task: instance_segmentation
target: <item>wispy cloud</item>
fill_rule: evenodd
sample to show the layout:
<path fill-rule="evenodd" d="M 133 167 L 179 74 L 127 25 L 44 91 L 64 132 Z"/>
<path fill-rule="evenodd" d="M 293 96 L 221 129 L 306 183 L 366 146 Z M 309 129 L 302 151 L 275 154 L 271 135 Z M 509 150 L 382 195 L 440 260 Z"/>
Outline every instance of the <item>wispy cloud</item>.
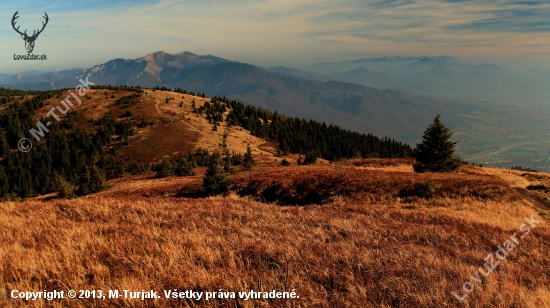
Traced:
<path fill-rule="evenodd" d="M 51 0 L 35 2 L 0 4 L 0 19 L 5 21 L 0 29 L 0 71 L 21 71 L 31 67 L 56 68 L 85 67 L 117 57 L 138 57 L 154 51 L 180 52 L 187 50 L 201 54 L 213 54 L 240 61 L 263 65 L 292 64 L 329 60 L 342 60 L 361 56 L 386 54 L 419 55 L 448 54 L 464 58 L 534 58 L 549 62 L 550 54 L 550 1 L 501 1 L 479 0 L 474 1 L 396 0 L 365 1 L 353 0 L 334 1 L 322 0 L 243 0 L 127 1 L 105 0 L 85 1 Z M 15 10 L 20 10 L 21 18 L 17 21 L 31 28 L 41 25 L 41 15 L 46 9 L 51 22 L 38 40 L 35 53 L 47 53 L 49 60 L 43 63 L 18 63 L 12 60 L 13 54 L 24 52 L 23 42 L 8 24 Z"/>

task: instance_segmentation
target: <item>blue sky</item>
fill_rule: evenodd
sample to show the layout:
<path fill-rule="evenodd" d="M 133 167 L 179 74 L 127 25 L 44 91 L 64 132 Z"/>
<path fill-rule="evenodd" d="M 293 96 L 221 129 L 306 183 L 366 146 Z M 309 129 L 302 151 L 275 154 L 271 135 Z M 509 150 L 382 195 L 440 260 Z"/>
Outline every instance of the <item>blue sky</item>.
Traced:
<path fill-rule="evenodd" d="M 19 72 L 27 70 L 58 70 L 76 67 L 88 67 L 116 58 L 137 58 L 152 52 L 161 50 L 171 53 L 189 51 L 199 54 L 212 54 L 225 58 L 265 66 L 281 65 L 299 66 L 321 61 L 341 61 L 365 57 L 387 55 L 450 55 L 473 63 L 492 62 L 511 69 L 525 69 L 531 66 L 550 68 L 550 1 L 503 1 L 481 0 L 472 1 L 450 0 L 443 1 L 423 0 L 381 0 L 371 1 L 349 0 L 338 1 L 318 0 L 252 0 L 124 1 L 110 0 L 84 1 L 53 0 L 49 1 L 3 1 L 0 6 L 0 72 Z M 32 29 L 41 27 L 43 12 L 47 12 L 50 18 L 49 24 L 37 40 L 34 54 L 47 54 L 48 61 L 13 61 L 13 55 L 25 53 L 24 42 L 11 26 L 12 15 L 18 10 L 19 14 L 18 25 L 32 33 Z"/>

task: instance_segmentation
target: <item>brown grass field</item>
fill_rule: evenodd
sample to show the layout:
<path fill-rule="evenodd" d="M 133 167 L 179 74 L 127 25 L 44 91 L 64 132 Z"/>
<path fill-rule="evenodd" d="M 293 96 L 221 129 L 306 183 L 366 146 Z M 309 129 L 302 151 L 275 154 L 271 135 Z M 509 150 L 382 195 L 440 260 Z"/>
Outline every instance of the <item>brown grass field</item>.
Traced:
<path fill-rule="evenodd" d="M 234 174 L 230 194 L 202 199 L 202 178 L 205 168 L 196 168 L 196 176 L 155 179 L 154 173 L 111 180 L 108 189 L 97 194 L 70 200 L 57 199 L 55 194 L 18 202 L 0 202 L 0 307 L 456 307 L 550 307 L 550 235 L 547 222 L 550 218 L 550 175 L 468 166 L 450 174 L 414 173 L 411 159 L 357 159 L 336 163 L 320 160 L 315 166 L 296 166 L 297 155 L 284 156 L 293 166 L 278 166 L 283 157 L 275 157 L 276 146 L 250 135 L 248 131 L 231 127 L 228 140 L 229 150 L 244 154 L 249 143 L 258 164 L 251 171 Z M 192 100 L 199 106 L 209 99 L 169 92 L 147 90 L 145 95 L 128 108 L 113 105 L 115 100 L 132 92 L 92 89 L 89 98 L 75 108 L 80 115 L 78 127 L 92 129 L 89 120 L 100 118 L 110 111 L 115 117 L 130 110 L 137 121 L 143 117 L 156 124 L 136 131 L 128 147 L 121 150 L 120 157 L 130 162 L 149 163 L 200 148 L 211 151 L 218 149 L 225 127 L 212 131 L 212 126 L 204 118 L 190 114 Z M 298 299 L 166 299 L 163 290 L 203 292 L 233 292 L 264 291 L 296 292 Z M 540 222 L 491 273 L 476 280 L 475 272 L 484 266 L 486 256 L 497 251 L 512 236 L 522 234 L 519 229 L 531 216 Z M 13 290 L 22 292 L 65 291 L 65 299 L 28 301 L 10 298 Z M 108 298 L 108 290 L 155 291 L 160 298 L 152 299 Z M 101 290 L 107 298 L 67 298 L 67 290 Z M 463 296 L 465 283 L 472 283 L 473 289 L 461 303 L 450 292 Z M 37 115 L 44 114 L 57 100 L 53 99 Z"/>
<path fill-rule="evenodd" d="M 408 160 L 356 160 L 339 164 L 305 167 L 257 166 L 252 172 L 237 174 L 229 196 L 197 199 L 177 197 L 179 188 L 200 189 L 201 176 L 182 178 L 153 179 L 145 176 L 112 181 L 110 190 L 94 195 L 71 200 L 56 199 L 1 203 L 0 304 L 4 307 L 550 307 L 550 236 L 547 224 L 549 203 L 525 187 L 547 180 L 523 176 L 521 172 L 467 166 L 455 174 L 414 174 Z M 25 301 L 10 298 L 11 291 L 70 290 L 128 290 L 132 291 L 155 290 L 162 299 L 74 299 Z M 164 298 L 163 290 L 173 289 L 212 292 L 222 289 L 227 292 L 258 291 L 296 291 L 299 299 L 218 299 L 200 300 Z M 531 215 L 542 223 L 531 231 L 497 268 L 479 283 L 471 279 L 489 253 L 494 252 L 525 223 L 524 218 Z M 434 196 L 401 198 L 398 193 L 416 182 L 434 182 Z M 258 194 L 269 192 L 283 204 L 307 204 L 307 196 L 313 193 L 321 198 L 306 206 L 283 206 L 258 202 Z M 464 294 L 463 284 L 469 281 L 476 287 L 461 304 L 451 293 Z"/>

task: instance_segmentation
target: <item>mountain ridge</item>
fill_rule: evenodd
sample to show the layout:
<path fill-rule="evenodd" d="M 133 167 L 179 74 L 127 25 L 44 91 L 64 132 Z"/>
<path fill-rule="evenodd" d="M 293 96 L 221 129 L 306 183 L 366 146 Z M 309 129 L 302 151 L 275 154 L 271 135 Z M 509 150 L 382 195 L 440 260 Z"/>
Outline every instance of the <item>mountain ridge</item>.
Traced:
<path fill-rule="evenodd" d="M 383 92 L 375 88 L 361 85 L 354 85 L 340 81 L 315 81 L 276 72 L 253 65 L 227 60 L 210 55 L 201 56 L 188 52 L 173 54 L 162 52 L 155 52 L 136 59 L 114 59 L 85 70 L 67 70 L 63 72 L 31 77 L 27 82 L 38 87 L 71 88 L 79 78 L 87 78 L 97 84 L 106 85 L 128 85 L 148 87 L 163 86 L 174 88 L 181 88 L 196 92 L 204 92 L 211 96 L 223 96 L 266 109 L 275 110 L 291 116 L 312 119 L 340 126 L 346 129 L 383 136 L 387 136 L 410 142 L 417 142 L 425 126 L 433 118 L 434 112 L 453 117 L 448 109 L 434 99 L 420 98 L 403 92 Z"/>

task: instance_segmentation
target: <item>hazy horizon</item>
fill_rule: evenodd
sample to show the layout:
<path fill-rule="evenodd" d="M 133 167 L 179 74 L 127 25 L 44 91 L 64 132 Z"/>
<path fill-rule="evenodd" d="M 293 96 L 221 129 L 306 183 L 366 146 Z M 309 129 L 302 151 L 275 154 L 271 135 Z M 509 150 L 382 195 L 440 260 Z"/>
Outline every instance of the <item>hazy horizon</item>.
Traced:
<path fill-rule="evenodd" d="M 495 61 L 487 60 L 488 61 L 478 60 L 479 61 L 458 58 L 451 55 L 441 54 L 428 55 L 424 54 L 415 55 L 401 54 L 382 54 L 378 55 L 343 59 L 335 61 L 320 61 L 295 64 L 285 64 L 285 63 L 269 65 L 263 65 L 246 61 L 241 61 L 230 58 L 223 57 L 217 54 L 199 54 L 189 50 L 170 52 L 162 50 L 156 50 L 137 57 L 127 57 L 121 56 L 104 59 L 86 66 L 62 66 L 51 68 L 45 65 L 43 69 L 29 67 L 23 71 L 0 71 L 1 74 L 16 74 L 33 71 L 44 72 L 55 72 L 77 68 L 90 68 L 96 65 L 100 65 L 109 61 L 120 58 L 127 60 L 132 60 L 142 58 L 149 54 L 157 52 L 164 52 L 170 54 L 176 54 L 186 52 L 190 52 L 202 56 L 207 56 L 211 55 L 233 61 L 255 65 L 267 68 L 280 66 L 298 69 L 305 69 L 309 66 L 320 63 L 337 63 L 350 62 L 356 60 L 396 56 L 403 57 L 432 57 L 449 56 L 459 60 L 459 63 L 476 65 L 489 64 L 494 64 L 505 69 L 520 73 L 524 72 L 530 68 L 537 67 L 544 69 L 550 69 L 550 65 L 546 66 L 530 65 L 520 66 L 522 65 L 512 65 L 508 62 Z M 44 61 L 27 61 L 33 63 L 40 63 Z"/>
<path fill-rule="evenodd" d="M 117 58 L 134 59 L 159 50 L 172 54 L 187 51 L 202 55 L 210 54 L 227 59 L 266 67 L 275 66 L 301 67 L 320 62 L 339 62 L 361 58 L 391 55 L 410 56 L 429 56 L 450 55 L 472 64 L 492 63 L 513 71 L 523 71 L 531 67 L 550 69 L 550 4 L 545 1 L 505 1 L 497 4 L 487 1 L 379 1 L 360 3 L 351 0 L 337 3 L 326 1 L 172 1 L 66 1 L 59 0 L 28 3 L 1 3 L 0 19 L 4 20 L 0 33 L 3 43 L 0 49 L 0 73 L 18 73 L 31 70 L 55 71 L 79 67 L 86 68 Z M 19 11 L 18 26 L 29 31 L 41 27 L 45 11 L 50 19 L 46 28 L 37 39 L 34 54 L 47 54 L 48 61 L 14 61 L 13 54 L 25 54 L 24 42 L 11 26 L 11 19 L 15 11 Z"/>

